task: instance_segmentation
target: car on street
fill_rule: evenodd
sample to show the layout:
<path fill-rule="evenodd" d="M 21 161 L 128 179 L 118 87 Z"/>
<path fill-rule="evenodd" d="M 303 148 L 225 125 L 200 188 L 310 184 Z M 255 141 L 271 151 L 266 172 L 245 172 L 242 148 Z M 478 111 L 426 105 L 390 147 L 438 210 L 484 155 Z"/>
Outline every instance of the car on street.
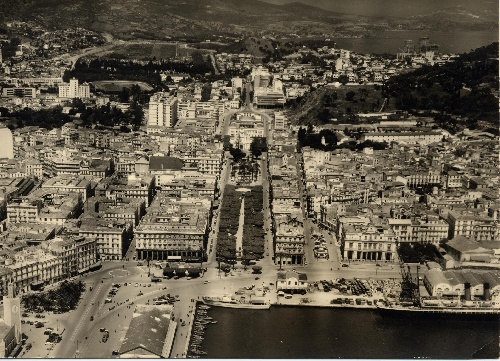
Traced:
<path fill-rule="evenodd" d="M 135 287 L 138 287 L 139 286 L 138 283 L 135 283 Z"/>
<path fill-rule="evenodd" d="M 119 355 L 119 351 L 117 350 L 113 350 L 112 353 L 112 355 Z"/>
<path fill-rule="evenodd" d="M 207 284 L 211 282 L 207 280 L 206 280 L 205 279 L 204 284 Z"/>
<path fill-rule="evenodd" d="M 344 263 L 343 265 L 342 263 L 342 267 L 349 267 L 349 265 Z"/>

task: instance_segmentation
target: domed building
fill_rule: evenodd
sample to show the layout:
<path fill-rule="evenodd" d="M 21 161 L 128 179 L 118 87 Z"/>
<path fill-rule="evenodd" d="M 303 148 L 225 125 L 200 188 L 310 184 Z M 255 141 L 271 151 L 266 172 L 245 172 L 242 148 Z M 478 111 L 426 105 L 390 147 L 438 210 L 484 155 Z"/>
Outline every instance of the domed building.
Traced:
<path fill-rule="evenodd" d="M 10 129 L 5 127 L 0 127 L 0 159 L 2 158 L 6 158 L 10 159 L 14 158 L 13 149 L 13 137 L 12 133 Z"/>

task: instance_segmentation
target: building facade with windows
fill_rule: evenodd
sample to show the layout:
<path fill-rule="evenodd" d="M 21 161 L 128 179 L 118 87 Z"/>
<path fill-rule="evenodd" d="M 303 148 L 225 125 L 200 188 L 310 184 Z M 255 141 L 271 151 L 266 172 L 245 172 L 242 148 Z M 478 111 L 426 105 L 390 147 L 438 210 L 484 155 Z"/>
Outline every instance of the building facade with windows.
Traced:
<path fill-rule="evenodd" d="M 177 112 L 177 105 L 178 101 L 177 98 L 169 96 L 168 93 L 162 93 L 156 93 L 150 97 L 148 117 L 148 126 L 155 126 L 170 127 L 174 126 L 178 119 Z"/>

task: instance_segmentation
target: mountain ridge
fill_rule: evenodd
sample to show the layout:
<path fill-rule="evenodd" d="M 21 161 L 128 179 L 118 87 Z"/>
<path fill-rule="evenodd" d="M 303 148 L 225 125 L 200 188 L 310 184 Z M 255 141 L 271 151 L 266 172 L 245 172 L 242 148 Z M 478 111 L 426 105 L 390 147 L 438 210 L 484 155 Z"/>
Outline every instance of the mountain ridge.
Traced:
<path fill-rule="evenodd" d="M 244 34 L 282 36 L 296 33 L 302 36 L 331 36 L 335 34 L 348 37 L 368 35 L 372 31 L 383 29 L 395 29 L 402 24 L 409 29 L 442 29 L 441 23 L 436 21 L 436 15 L 429 14 L 410 18 L 401 18 L 385 15 L 370 16 L 351 14 L 323 9 L 316 6 L 297 1 L 277 5 L 258 0 L 123 0 L 118 3 L 111 0 L 67 0 L 63 2 L 56 0 L 10 0 L 0 3 L 0 11 L 3 22 L 14 20 L 32 21 L 50 29 L 65 28 L 78 26 L 101 32 L 110 33 L 119 38 L 153 38 L 158 39 L 206 36 L 212 34 L 217 36 Z M 444 13 L 443 24 L 454 29 L 461 28 L 487 30 L 499 24 L 489 19 L 469 17 L 465 11 L 463 16 L 458 18 L 455 13 Z"/>

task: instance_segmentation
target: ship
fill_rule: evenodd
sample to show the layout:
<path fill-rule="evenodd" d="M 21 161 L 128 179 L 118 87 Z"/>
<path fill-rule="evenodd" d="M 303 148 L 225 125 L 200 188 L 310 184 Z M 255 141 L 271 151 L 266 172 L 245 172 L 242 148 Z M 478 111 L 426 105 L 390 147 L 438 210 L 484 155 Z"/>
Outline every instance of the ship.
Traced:
<path fill-rule="evenodd" d="M 438 319 L 469 320 L 477 320 L 500 321 L 500 302 L 487 303 L 481 302 L 472 302 L 458 303 L 453 306 L 449 306 L 442 303 L 436 304 L 427 304 L 424 302 L 418 305 L 390 304 L 385 304 L 377 303 L 377 310 L 383 315 L 399 317 L 416 317 L 420 318 L 425 317 Z"/>
<path fill-rule="evenodd" d="M 271 306 L 271 304 L 262 300 L 244 301 L 235 300 L 230 296 L 225 295 L 223 296 L 217 296 L 213 297 L 207 296 L 202 297 L 202 300 L 205 305 L 214 306 L 224 307 L 229 308 L 254 309 L 269 309 Z"/>

